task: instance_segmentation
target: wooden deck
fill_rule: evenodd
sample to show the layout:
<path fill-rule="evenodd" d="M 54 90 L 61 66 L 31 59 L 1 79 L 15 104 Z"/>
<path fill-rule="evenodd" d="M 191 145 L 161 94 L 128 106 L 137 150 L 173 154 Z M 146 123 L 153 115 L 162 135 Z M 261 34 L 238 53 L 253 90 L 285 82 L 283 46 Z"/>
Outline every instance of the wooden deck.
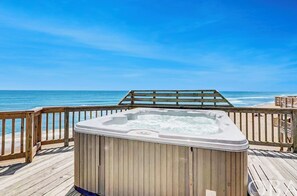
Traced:
<path fill-rule="evenodd" d="M 28 164 L 27 163 L 7 162 L 0 162 L 0 195 L 27 195 L 80 195 L 73 188 L 74 174 L 73 167 L 73 145 L 69 147 L 60 147 L 45 149 L 38 152 L 32 163 Z M 292 196 L 297 195 L 297 154 L 284 152 L 256 150 L 249 150 L 248 162 L 249 170 L 248 168 L 250 186 L 252 189 L 258 191 L 259 195 L 280 195 Z"/>
<path fill-rule="evenodd" d="M 297 153 L 279 152 L 275 151 L 253 150 L 249 150 L 248 163 L 248 170 L 250 186 L 250 190 L 256 190 L 259 194 L 257 195 L 278 196 L 284 196 L 282 195 L 291 196 L 297 196 Z"/>
<path fill-rule="evenodd" d="M 0 195 L 6 196 L 11 195 L 22 195 L 26 196 L 31 195 L 80 195 L 73 188 L 74 178 L 74 174 L 73 145 L 68 147 L 62 147 L 45 149 L 39 151 L 32 163 L 29 164 L 25 163 L 14 163 L 6 165 L 0 162 Z"/>

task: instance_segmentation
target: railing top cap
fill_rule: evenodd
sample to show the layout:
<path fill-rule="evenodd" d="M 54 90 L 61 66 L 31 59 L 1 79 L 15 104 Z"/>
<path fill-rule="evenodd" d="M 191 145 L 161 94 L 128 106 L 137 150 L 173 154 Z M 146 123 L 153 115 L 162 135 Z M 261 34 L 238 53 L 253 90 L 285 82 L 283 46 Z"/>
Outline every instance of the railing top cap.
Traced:
<path fill-rule="evenodd" d="M 128 92 L 155 92 L 153 91 L 158 92 L 178 92 L 176 91 L 181 92 L 190 92 L 205 91 L 216 91 L 218 90 L 210 89 L 200 89 L 196 90 L 131 90 Z"/>

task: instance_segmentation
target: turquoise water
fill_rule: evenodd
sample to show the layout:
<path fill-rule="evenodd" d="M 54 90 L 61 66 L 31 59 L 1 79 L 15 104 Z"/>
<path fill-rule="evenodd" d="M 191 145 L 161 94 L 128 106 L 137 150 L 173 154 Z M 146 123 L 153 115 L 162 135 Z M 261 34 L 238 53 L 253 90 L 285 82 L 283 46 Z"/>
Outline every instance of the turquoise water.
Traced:
<path fill-rule="evenodd" d="M 0 111 L 4 111 L 25 110 L 43 106 L 75 106 L 98 105 L 110 105 L 117 104 L 122 97 L 128 92 L 126 91 L 0 91 Z M 6 128 L 5 133 L 10 135 L 11 131 L 11 120 L 6 120 Z M 21 120 L 16 118 L 15 125 L 16 132 L 20 132 Z M 55 120 L 55 129 L 59 129 L 59 117 L 56 113 Z M 53 117 L 52 114 L 49 114 L 49 129 L 52 130 L 52 121 Z M 0 126 L 0 138 L 2 133 L 2 126 Z M 44 114 L 41 121 L 45 122 L 45 116 Z M 42 129 L 45 130 L 45 123 L 42 124 Z M 78 117 L 76 114 L 75 122 L 78 122 Z M 84 119 L 84 113 L 82 113 L 81 119 Z M 62 116 L 62 123 L 64 119 L 64 116 Z M 72 119 L 72 116 L 69 117 Z M 1 119 L 0 123 L 2 123 Z M 89 118 L 89 116 L 86 117 Z"/>
<path fill-rule="evenodd" d="M 128 92 L 126 91 L 0 91 L 0 111 L 15 110 L 22 110 L 31 109 L 35 107 L 48 106 L 74 106 L 97 105 L 108 105 L 117 104 L 122 97 Z"/>
<path fill-rule="evenodd" d="M 21 110 L 31 109 L 35 107 L 48 106 L 76 106 L 99 105 L 113 105 L 118 103 L 121 99 L 128 91 L 0 91 L 0 111 L 4 111 Z M 270 103 L 274 101 L 274 97 L 278 95 L 296 95 L 297 93 L 289 92 L 249 92 L 227 91 L 220 92 L 235 106 L 252 106 L 261 104 Z M 6 133 L 9 134 L 11 133 L 11 120 L 6 120 Z M 16 132 L 20 132 L 20 118 L 16 122 Z M 56 116 L 55 121 L 55 129 L 58 129 L 58 116 Z M 49 127 L 52 128 L 52 116 L 49 116 Z M 45 131 L 45 124 L 43 123 L 42 127 Z M 77 115 L 75 118 L 75 122 L 78 122 Z M 83 113 L 80 119 L 84 119 Z M 45 116 L 43 116 L 43 122 L 45 122 Z M 2 132 L 0 125 L 0 136 Z"/>
<path fill-rule="evenodd" d="M 122 97 L 128 92 L 126 91 L 0 91 L 0 111 L 23 110 L 30 109 L 35 107 L 46 106 L 74 106 L 97 105 L 108 105 L 117 104 Z M 274 101 L 274 97 L 278 95 L 292 95 L 297 93 L 291 92 L 250 92 L 228 91 L 222 91 L 221 93 L 233 104 L 236 106 L 252 106 L 272 102 Z"/>
<path fill-rule="evenodd" d="M 275 96 L 295 95 L 297 95 L 297 89 L 296 92 L 255 92 L 235 91 L 222 91 L 221 93 L 235 106 L 253 106 L 261 104 L 269 103 L 273 103 L 274 101 Z"/>

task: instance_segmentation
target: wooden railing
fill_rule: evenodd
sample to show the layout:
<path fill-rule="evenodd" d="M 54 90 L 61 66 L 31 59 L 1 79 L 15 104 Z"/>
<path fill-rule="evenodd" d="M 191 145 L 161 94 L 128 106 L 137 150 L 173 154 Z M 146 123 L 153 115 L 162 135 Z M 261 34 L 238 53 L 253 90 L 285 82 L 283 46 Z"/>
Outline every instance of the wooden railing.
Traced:
<path fill-rule="evenodd" d="M 69 145 L 69 141 L 73 141 L 74 124 L 82 120 L 85 120 L 100 116 L 107 115 L 129 109 L 129 106 L 120 106 L 116 105 L 114 106 L 95 106 L 73 107 L 51 107 L 37 108 L 30 110 L 22 111 L 0 112 L 0 119 L 1 127 L 0 125 L 1 134 L 0 145 L 0 161 L 5 160 L 19 158 L 25 158 L 27 162 L 32 162 L 33 158 L 42 145 L 60 143 L 64 143 L 65 147 Z"/>
<path fill-rule="evenodd" d="M 288 96 L 280 97 L 282 96 L 279 96 L 275 97 L 275 106 L 278 106 L 284 108 L 297 108 L 297 96 Z"/>
<path fill-rule="evenodd" d="M 82 121 L 80 120 L 85 120 L 94 118 L 108 115 L 128 110 L 131 107 L 126 106 L 122 106 L 117 105 L 113 106 L 95 106 L 75 107 L 69 107 L 65 109 L 65 114 L 66 116 L 65 121 L 66 129 L 69 130 L 71 129 L 71 131 L 67 131 L 68 135 L 66 134 L 64 138 L 64 142 L 66 146 L 69 143 L 69 139 L 73 140 L 75 122 L 76 123 Z M 70 133 L 70 138 L 69 136 Z"/>
<path fill-rule="evenodd" d="M 25 157 L 25 147 L 24 149 L 25 141 L 24 137 L 25 138 L 24 134 L 26 134 L 25 130 L 26 130 L 25 126 L 26 128 L 27 121 L 26 123 L 27 112 L 22 112 L 16 111 L 14 112 L 1 112 L 0 114 L 1 128 L 2 133 L 1 136 L 1 156 L 2 160 L 14 158 Z M 11 137 L 10 142 L 9 142 L 7 137 L 6 132 L 10 127 Z M 16 124 L 20 125 L 19 126 L 18 125 L 16 129 Z M 20 147 L 16 148 L 16 146 L 17 145 Z M 20 134 L 16 135 L 16 132 Z M 6 154 L 10 154 L 6 156 L 5 157 Z M 30 113 L 27 114 L 30 115 Z"/>
<path fill-rule="evenodd" d="M 255 145 L 270 146 L 287 147 L 297 149 L 296 143 L 297 139 L 296 137 L 295 141 L 293 137 L 297 135 L 297 122 L 296 124 L 297 116 L 297 110 L 287 109 L 258 108 L 220 108 L 220 110 L 226 111 L 228 115 L 242 132 L 244 133 L 250 144 Z"/>
<path fill-rule="evenodd" d="M 292 148 L 297 152 L 297 109 L 281 108 L 265 108 L 243 107 L 217 107 L 215 108 L 212 107 L 208 108 L 202 108 L 208 110 L 220 110 L 225 111 L 228 115 L 243 133 L 247 138 L 250 144 L 255 145 L 270 146 L 281 147 L 281 148 L 285 147 Z M 145 106 L 141 105 L 141 107 L 167 108 L 184 109 L 198 109 L 190 106 L 171 106 L 157 105 Z M 133 107 L 140 107 L 137 105 L 133 105 Z"/>
<path fill-rule="evenodd" d="M 216 90 L 130 90 L 127 94 L 119 103 L 119 105 L 140 105 L 145 106 L 158 105 L 162 105 L 166 106 L 171 105 L 186 106 L 190 106 L 202 108 L 207 107 L 232 107 L 233 105 L 220 93 Z"/>
<path fill-rule="evenodd" d="M 0 143 L 1 152 L 0 157 L 0 161 L 15 158 L 26 158 L 26 162 L 31 162 L 37 151 L 44 145 L 58 143 L 64 143 L 65 146 L 68 146 L 70 141 L 73 141 L 74 125 L 79 121 L 107 115 L 119 112 L 140 106 L 135 104 L 132 106 L 123 106 L 119 105 L 109 106 L 95 106 L 73 107 L 53 107 L 37 108 L 33 110 L 8 112 L 0 112 L 0 130 L 2 131 Z M 297 152 L 297 109 L 285 108 L 256 108 L 252 107 L 248 108 L 238 107 L 211 107 L 202 109 L 213 110 L 224 110 L 243 133 L 244 133 L 251 144 L 256 145 L 293 148 Z M 190 106 L 158 105 L 145 106 L 141 105 L 141 107 L 154 107 L 165 108 L 188 109 L 198 109 L 200 108 Z"/>

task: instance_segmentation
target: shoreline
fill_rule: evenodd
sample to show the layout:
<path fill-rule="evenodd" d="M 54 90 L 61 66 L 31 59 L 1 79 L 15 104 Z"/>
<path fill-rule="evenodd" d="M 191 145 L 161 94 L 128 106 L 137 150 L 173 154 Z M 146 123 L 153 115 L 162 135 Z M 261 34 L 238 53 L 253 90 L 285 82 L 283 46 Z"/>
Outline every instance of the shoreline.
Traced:
<path fill-rule="evenodd" d="M 279 106 L 275 106 L 275 103 L 273 102 L 267 102 L 265 103 L 257 104 L 251 107 L 267 108 L 281 108 Z"/>
<path fill-rule="evenodd" d="M 43 106 L 63 106 L 67 105 L 72 106 L 77 106 L 110 105 L 117 104 L 126 94 L 129 90 L 93 90 L 89 91 L 75 90 L 38 90 L 30 91 L 32 90 L 21 91 L 13 90 L 11 91 L 0 91 L 0 98 L 2 101 L 0 104 L 0 111 L 11 111 L 31 109 L 36 107 Z M 280 96 L 297 95 L 297 90 L 296 92 L 276 91 L 271 92 L 269 91 L 263 91 L 259 92 L 255 91 L 227 91 L 219 90 L 220 93 L 236 107 L 251 107 L 256 105 L 265 104 L 268 102 L 273 102 L 276 96 Z M 34 96 L 34 99 L 31 97 Z"/>
<path fill-rule="evenodd" d="M 9 133 L 5 134 L 5 151 L 6 153 L 10 153 L 11 152 L 12 140 L 12 133 Z M 14 144 L 15 148 L 14 152 L 19 152 L 21 144 L 20 143 L 21 139 L 20 138 L 21 133 L 16 131 L 15 134 L 15 140 Z M 274 103 L 270 102 L 268 103 L 266 103 L 258 104 L 254 106 L 248 106 L 250 107 L 269 108 L 279 108 L 279 107 L 274 105 Z M 59 134 L 59 129 L 55 129 L 55 139 L 60 139 Z M 46 133 L 44 129 L 42 132 L 42 141 L 46 141 Z M 52 140 L 53 136 L 52 130 L 51 129 L 48 133 L 48 139 L 51 140 Z M 61 133 L 61 139 L 65 138 L 64 137 L 64 131 L 62 128 Z M 69 133 L 69 137 L 72 137 L 72 130 L 70 130 Z M 25 147 L 25 134 L 24 132 L 24 149 Z M 0 134 L 0 141 L 2 140 L 2 136 Z M 2 144 L 0 147 L 0 151 L 2 148 Z"/>

